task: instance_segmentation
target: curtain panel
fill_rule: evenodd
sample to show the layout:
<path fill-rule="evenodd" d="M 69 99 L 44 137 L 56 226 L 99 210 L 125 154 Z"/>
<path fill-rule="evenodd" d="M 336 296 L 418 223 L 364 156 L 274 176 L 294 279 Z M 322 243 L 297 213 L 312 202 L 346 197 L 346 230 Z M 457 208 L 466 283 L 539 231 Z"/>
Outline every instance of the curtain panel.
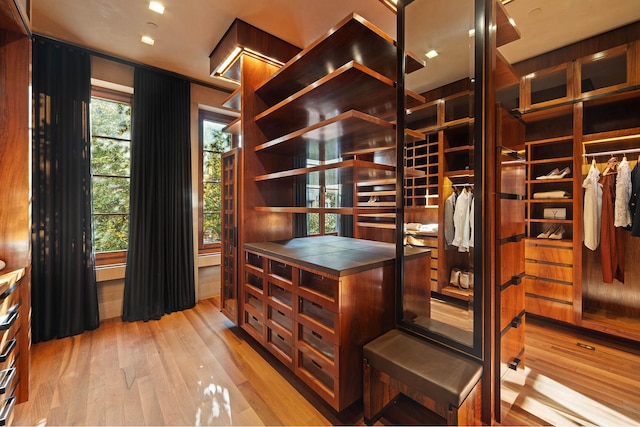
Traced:
<path fill-rule="evenodd" d="M 89 123 L 90 83 L 91 72 L 89 55 L 36 37 L 33 44 L 33 74 L 32 205 L 32 342 L 37 342 L 74 335 L 99 327 L 98 303 L 92 244 L 91 203 L 91 136 Z"/>
<path fill-rule="evenodd" d="M 136 68 L 134 76 L 134 91 L 132 119 L 130 218 L 129 242 L 123 304 L 123 320 L 128 321 L 159 319 L 163 314 L 190 308 L 195 305 L 195 293 L 190 140 L 190 86 L 187 81 L 146 69 Z"/>

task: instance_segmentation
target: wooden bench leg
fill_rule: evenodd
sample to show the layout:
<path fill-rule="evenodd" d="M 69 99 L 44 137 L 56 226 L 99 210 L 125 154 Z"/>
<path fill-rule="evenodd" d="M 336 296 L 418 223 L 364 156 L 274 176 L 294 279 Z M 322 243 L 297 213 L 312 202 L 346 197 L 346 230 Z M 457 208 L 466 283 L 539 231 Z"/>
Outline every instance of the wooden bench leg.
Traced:
<path fill-rule="evenodd" d="M 368 360 L 364 359 L 363 364 L 363 387 L 364 421 L 366 425 L 373 425 L 380 417 L 388 405 L 393 403 L 399 396 L 399 392 L 391 389 L 391 387 L 380 379 L 379 372 L 368 364 Z"/>

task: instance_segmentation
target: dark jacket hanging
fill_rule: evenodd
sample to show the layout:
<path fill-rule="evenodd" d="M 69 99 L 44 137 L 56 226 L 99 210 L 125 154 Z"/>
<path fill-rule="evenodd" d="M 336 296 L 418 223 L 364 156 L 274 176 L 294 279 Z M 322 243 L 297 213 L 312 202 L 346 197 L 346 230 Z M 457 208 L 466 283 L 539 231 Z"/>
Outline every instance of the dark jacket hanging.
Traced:
<path fill-rule="evenodd" d="M 37 342 L 73 335 L 99 327 L 98 302 L 92 248 L 91 205 L 91 140 L 89 123 L 90 83 L 90 55 L 65 47 L 57 46 L 52 42 L 36 38 L 33 44 L 33 123 L 32 168 L 33 193 L 32 210 L 32 342 Z"/>
<path fill-rule="evenodd" d="M 123 304 L 123 320 L 128 321 L 158 319 L 164 314 L 189 308 L 195 305 L 194 257 L 191 185 L 190 112 L 190 84 L 186 81 L 145 69 L 136 68 L 134 78 L 134 91 L 132 121 L 131 178 L 129 243 Z"/>

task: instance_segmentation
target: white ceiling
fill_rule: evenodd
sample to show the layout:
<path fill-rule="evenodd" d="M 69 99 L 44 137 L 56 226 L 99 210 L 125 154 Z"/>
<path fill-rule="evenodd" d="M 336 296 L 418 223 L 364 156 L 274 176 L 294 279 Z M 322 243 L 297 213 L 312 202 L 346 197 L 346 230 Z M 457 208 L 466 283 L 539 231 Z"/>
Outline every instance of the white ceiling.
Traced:
<path fill-rule="evenodd" d="M 297 46 L 305 47 L 325 33 L 350 13 L 355 12 L 395 38 L 395 16 L 378 0 L 161 0 L 167 9 L 160 15 L 148 10 L 148 0 L 32 0 L 32 27 L 34 32 L 121 58 L 169 70 L 196 80 L 229 88 L 234 86 L 209 76 L 209 54 L 236 17 Z M 508 61 L 515 62 L 628 23 L 640 20 L 640 0 L 514 0 L 505 7 L 515 20 L 523 38 L 500 50 Z M 155 38 L 155 46 L 150 46 L 139 42 L 143 34 L 148 34 Z M 434 8 L 457 3 L 443 0 L 420 0 L 432 2 Z"/>

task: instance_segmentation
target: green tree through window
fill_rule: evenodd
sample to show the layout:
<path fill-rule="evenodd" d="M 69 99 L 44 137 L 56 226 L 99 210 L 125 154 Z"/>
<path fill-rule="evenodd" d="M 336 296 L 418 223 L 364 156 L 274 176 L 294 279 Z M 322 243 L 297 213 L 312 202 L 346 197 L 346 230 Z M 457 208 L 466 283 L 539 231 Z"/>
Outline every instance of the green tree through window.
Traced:
<path fill-rule="evenodd" d="M 221 154 L 231 149 L 231 134 L 222 130 L 228 124 L 206 119 L 202 119 L 202 190 L 201 194 L 202 200 L 202 224 L 201 247 L 210 247 L 220 242 L 221 230 L 221 197 L 222 185 L 221 181 L 222 171 Z"/>
<path fill-rule="evenodd" d="M 123 251 L 127 249 L 128 235 L 130 180 L 131 113 L 131 103 L 92 97 L 91 109 L 92 146 L 91 150 L 93 209 L 93 247 L 95 252 Z"/>

